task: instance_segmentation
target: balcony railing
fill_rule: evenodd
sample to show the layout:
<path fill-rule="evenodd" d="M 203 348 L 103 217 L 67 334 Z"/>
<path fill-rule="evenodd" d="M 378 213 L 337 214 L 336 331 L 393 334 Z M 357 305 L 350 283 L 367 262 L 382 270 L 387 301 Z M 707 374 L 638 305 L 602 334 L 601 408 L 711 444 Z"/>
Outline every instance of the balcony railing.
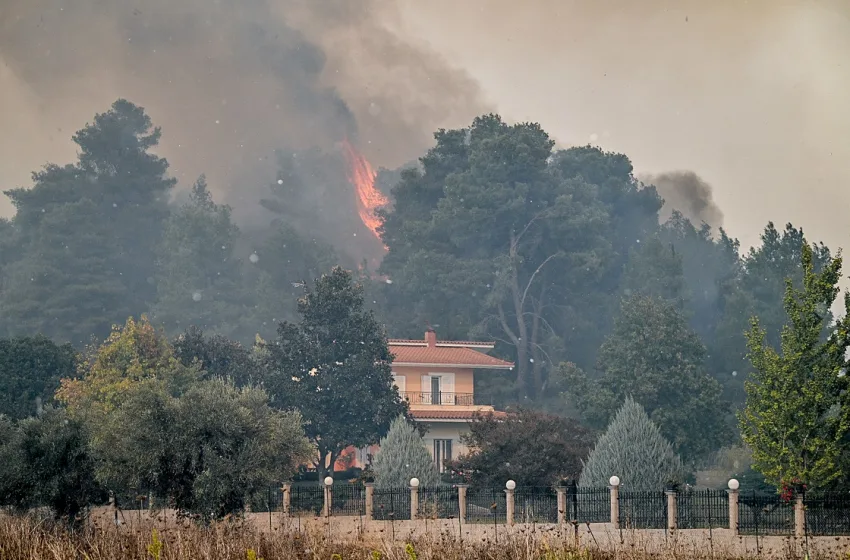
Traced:
<path fill-rule="evenodd" d="M 412 405 L 445 405 L 449 406 L 454 405 L 481 405 L 480 399 L 475 399 L 472 393 L 438 392 L 401 392 L 402 398 L 406 400 Z"/>

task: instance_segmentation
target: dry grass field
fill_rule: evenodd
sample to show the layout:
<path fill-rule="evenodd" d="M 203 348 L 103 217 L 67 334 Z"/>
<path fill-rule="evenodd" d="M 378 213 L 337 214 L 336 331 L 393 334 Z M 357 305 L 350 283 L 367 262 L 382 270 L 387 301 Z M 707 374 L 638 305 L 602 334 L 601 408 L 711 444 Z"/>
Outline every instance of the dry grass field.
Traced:
<path fill-rule="evenodd" d="M 569 544 L 539 535 L 515 535 L 493 540 L 465 542 L 448 535 L 416 539 L 406 542 L 391 542 L 377 538 L 356 540 L 335 538 L 319 530 L 303 532 L 259 531 L 249 524 L 238 522 L 220 523 L 208 528 L 186 523 L 157 528 L 152 525 L 116 528 L 113 524 L 93 523 L 82 529 L 74 530 L 32 517 L 0 516 L 0 560 L 207 560 L 534 560 L 643 560 L 657 558 L 730 560 L 735 557 L 697 547 L 678 547 L 650 554 L 634 547 L 610 551 L 572 548 Z M 789 551 L 770 558 L 795 558 L 801 555 Z M 808 558 L 836 558 L 834 554 L 810 554 Z"/>

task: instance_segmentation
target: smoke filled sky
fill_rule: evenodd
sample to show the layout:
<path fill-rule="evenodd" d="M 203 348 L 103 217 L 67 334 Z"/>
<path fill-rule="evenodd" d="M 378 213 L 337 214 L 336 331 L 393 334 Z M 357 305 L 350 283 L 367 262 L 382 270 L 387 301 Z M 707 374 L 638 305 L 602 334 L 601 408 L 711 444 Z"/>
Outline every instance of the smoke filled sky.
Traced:
<path fill-rule="evenodd" d="M 509 0 L 250 0 L 181 0 L 117 1 L 1 0 L 0 17 L 0 186 L 29 185 L 29 173 L 47 161 L 67 162 L 75 156 L 70 135 L 121 95 L 145 107 L 164 132 L 162 150 L 184 186 L 201 172 L 235 204 L 251 201 L 271 172 L 271 151 L 283 145 L 299 149 L 315 144 L 332 149 L 349 134 L 375 164 L 395 167 L 426 150 L 435 127 L 466 125 L 475 114 L 495 108 L 509 120 L 538 120 L 563 146 L 590 143 L 631 156 L 640 175 L 690 171 L 699 177 L 686 176 L 703 195 L 708 187 L 720 213 L 709 204 L 711 220 L 719 220 L 746 245 L 754 243 L 767 220 L 804 226 L 810 238 L 823 240 L 833 247 L 848 245 L 846 210 L 850 204 L 850 111 L 843 99 L 850 86 L 850 5 L 846 1 L 718 0 L 621 1 Z M 0 213 L 10 215 L 9 204 L 2 200 Z"/>

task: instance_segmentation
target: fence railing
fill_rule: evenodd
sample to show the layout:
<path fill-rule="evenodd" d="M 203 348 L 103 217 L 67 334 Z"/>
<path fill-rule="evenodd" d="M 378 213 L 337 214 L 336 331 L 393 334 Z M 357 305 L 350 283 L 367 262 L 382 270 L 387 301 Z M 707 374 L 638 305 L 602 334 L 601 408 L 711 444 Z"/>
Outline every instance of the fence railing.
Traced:
<path fill-rule="evenodd" d="M 850 494 L 840 493 L 842 494 L 833 494 L 809 496 L 804 496 L 805 512 L 805 525 L 809 535 L 816 536 L 837 536 L 850 535 Z"/>
<path fill-rule="evenodd" d="M 409 489 L 405 488 L 395 488 L 383 489 L 375 488 L 373 502 L 373 516 L 375 520 L 385 520 L 389 521 L 404 520 L 409 520 L 411 517 L 411 493 Z"/>
<path fill-rule="evenodd" d="M 289 510 L 293 515 L 309 515 L 316 516 L 321 515 L 324 507 L 325 497 L 325 489 L 318 485 L 311 485 L 309 486 L 294 486 L 290 489 L 291 494 Z"/>
<path fill-rule="evenodd" d="M 456 488 L 449 486 L 440 486 L 436 487 L 424 487 L 419 489 L 419 502 L 418 517 L 428 519 L 454 519 L 460 516 L 459 506 L 460 502 L 459 498 L 459 494 Z"/>
<path fill-rule="evenodd" d="M 474 398 L 474 393 L 436 392 L 403 392 L 401 396 L 411 404 L 416 405 L 476 405 L 489 404 L 482 402 L 481 398 Z"/>
<path fill-rule="evenodd" d="M 504 489 L 482 488 L 476 488 L 472 487 L 467 489 L 465 518 L 467 522 L 474 523 L 504 523 L 506 519 L 507 508 L 506 503 L 506 495 Z"/>
<path fill-rule="evenodd" d="M 619 495 L 619 522 L 621 527 L 635 529 L 663 529 L 667 527 L 667 497 L 664 491 L 621 491 Z"/>
<path fill-rule="evenodd" d="M 737 491 L 737 481 L 730 481 L 730 490 L 700 490 L 634 491 L 618 485 L 607 488 L 579 488 L 574 485 L 557 487 L 518 487 L 511 481 L 503 488 L 478 487 L 461 484 L 419 488 L 414 479 L 409 488 L 378 488 L 371 484 L 285 485 L 254 493 L 246 499 L 246 507 L 253 512 L 282 512 L 290 516 L 359 516 L 381 521 L 398 521 L 438 519 L 457 519 L 463 523 L 515 524 L 605 523 L 621 529 L 725 529 L 741 535 L 770 536 L 850 536 L 850 493 L 825 493 L 796 496 L 790 500 L 774 495 Z M 110 502 L 118 509 L 147 509 L 168 506 L 157 498 L 152 505 L 147 496 L 139 491 L 139 496 L 126 493 L 113 496 Z"/>
<path fill-rule="evenodd" d="M 331 492 L 331 515 L 338 515 L 361 516 L 366 514 L 366 504 L 365 487 L 359 484 L 340 484 L 332 487 Z"/>
<path fill-rule="evenodd" d="M 515 510 L 515 519 L 522 523 L 557 523 L 559 519 L 558 497 L 556 490 L 550 487 L 521 487 L 516 489 L 514 496 Z"/>
<path fill-rule="evenodd" d="M 739 510 L 739 533 L 749 535 L 792 535 L 795 531 L 795 515 L 793 502 L 783 501 L 779 495 L 769 495 L 746 492 L 742 492 L 738 498 Z"/>
<path fill-rule="evenodd" d="M 566 519 L 580 523 L 608 523 L 611 519 L 611 506 L 610 490 L 606 488 L 576 488 L 567 490 Z"/>
<path fill-rule="evenodd" d="M 677 528 L 682 529 L 702 529 L 729 528 L 729 493 L 724 490 L 686 490 L 677 494 Z"/>

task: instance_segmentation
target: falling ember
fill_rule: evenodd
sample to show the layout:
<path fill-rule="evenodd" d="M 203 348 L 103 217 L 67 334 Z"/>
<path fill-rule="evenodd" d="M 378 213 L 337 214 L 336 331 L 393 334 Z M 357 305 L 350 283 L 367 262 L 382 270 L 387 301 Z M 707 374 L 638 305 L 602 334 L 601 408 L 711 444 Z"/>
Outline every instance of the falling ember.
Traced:
<path fill-rule="evenodd" d="M 387 204 L 389 200 L 374 186 L 376 174 L 369 163 L 362 155 L 358 153 L 348 140 L 343 140 L 343 147 L 348 166 L 348 179 L 355 188 L 357 201 L 358 212 L 361 220 L 374 236 L 380 240 L 378 229 L 381 224 L 380 220 L 376 214 L 377 209 Z"/>

